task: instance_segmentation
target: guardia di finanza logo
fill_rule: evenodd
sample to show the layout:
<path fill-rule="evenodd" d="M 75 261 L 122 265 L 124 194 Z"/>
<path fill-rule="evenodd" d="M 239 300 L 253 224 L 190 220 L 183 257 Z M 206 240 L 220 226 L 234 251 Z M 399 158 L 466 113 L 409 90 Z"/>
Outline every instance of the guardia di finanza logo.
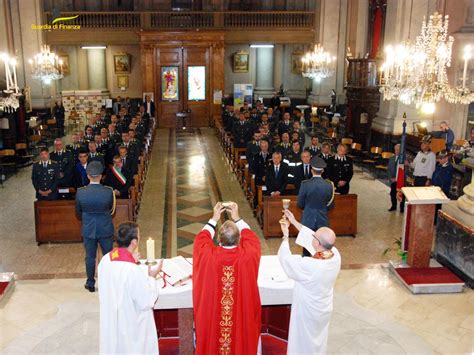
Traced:
<path fill-rule="evenodd" d="M 36 30 L 80 30 L 81 26 L 76 24 L 66 23 L 69 21 L 72 21 L 79 17 L 79 15 L 75 15 L 77 16 L 63 17 L 57 17 L 52 19 L 51 23 L 45 24 L 33 24 L 31 25 L 31 29 Z"/>

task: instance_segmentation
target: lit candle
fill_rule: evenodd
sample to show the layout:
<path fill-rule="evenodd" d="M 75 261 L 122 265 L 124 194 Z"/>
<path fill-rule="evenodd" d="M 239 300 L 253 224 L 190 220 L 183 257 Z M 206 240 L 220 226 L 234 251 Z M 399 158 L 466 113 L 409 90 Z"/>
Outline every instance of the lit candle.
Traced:
<path fill-rule="evenodd" d="M 466 84 L 467 75 L 467 71 L 468 63 L 471 58 L 471 47 L 470 45 L 466 45 L 464 48 L 464 64 L 462 82 L 462 87 L 465 88 Z"/>
<path fill-rule="evenodd" d="M 149 238 L 146 243 L 146 247 L 147 259 L 148 262 L 152 262 L 155 261 L 155 241 L 151 238 Z"/>
<path fill-rule="evenodd" d="M 13 57 L 10 61 L 11 64 L 13 69 L 13 86 L 14 84 L 15 93 L 18 93 L 17 77 L 16 70 L 16 65 L 17 63 L 15 59 Z"/>

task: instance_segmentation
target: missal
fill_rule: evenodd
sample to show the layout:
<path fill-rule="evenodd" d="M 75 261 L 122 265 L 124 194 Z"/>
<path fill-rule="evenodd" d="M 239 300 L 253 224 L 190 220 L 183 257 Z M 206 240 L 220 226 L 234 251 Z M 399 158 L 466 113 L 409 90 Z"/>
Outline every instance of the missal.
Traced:
<path fill-rule="evenodd" d="M 188 281 L 192 278 L 192 263 L 182 256 L 178 256 L 170 259 L 164 259 L 163 262 L 162 272 L 164 280 L 172 286 L 182 284 Z"/>

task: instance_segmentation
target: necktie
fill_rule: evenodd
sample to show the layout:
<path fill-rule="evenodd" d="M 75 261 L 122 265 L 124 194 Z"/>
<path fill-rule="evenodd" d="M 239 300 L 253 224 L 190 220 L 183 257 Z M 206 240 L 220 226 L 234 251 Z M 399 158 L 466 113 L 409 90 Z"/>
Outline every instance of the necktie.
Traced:
<path fill-rule="evenodd" d="M 263 153 L 262 157 L 263 155 L 263 160 L 266 161 L 266 153 Z"/>
<path fill-rule="evenodd" d="M 309 172 L 308 165 L 305 165 L 305 175 L 308 176 L 309 176 Z"/>
<path fill-rule="evenodd" d="M 44 162 L 43 165 L 44 168 L 47 168 L 47 162 Z"/>
<path fill-rule="evenodd" d="M 275 169 L 275 177 L 278 178 L 279 169 L 277 166 Z"/>

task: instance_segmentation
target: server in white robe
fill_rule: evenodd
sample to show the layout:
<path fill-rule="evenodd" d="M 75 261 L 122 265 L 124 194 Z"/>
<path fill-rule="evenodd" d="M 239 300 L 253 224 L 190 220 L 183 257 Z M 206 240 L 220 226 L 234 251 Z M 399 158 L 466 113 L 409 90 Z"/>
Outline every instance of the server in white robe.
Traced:
<path fill-rule="evenodd" d="M 336 237 L 333 231 L 326 227 L 320 228 L 315 232 L 296 221 L 294 216 L 288 209 L 285 214 L 290 222 L 298 229 L 299 233 L 297 243 L 305 246 L 313 257 L 304 257 L 297 255 L 292 255 L 289 244 L 288 235 L 289 224 L 282 224 L 283 240 L 278 252 L 279 260 L 287 276 L 295 281 L 291 311 L 287 354 L 326 354 L 329 325 L 333 306 L 333 291 L 335 282 L 341 267 L 341 257 L 334 245 Z"/>
<path fill-rule="evenodd" d="M 153 313 L 153 309 L 158 297 L 158 288 L 156 277 L 161 270 L 162 262 L 155 266 L 148 269 L 148 276 L 136 263 L 138 258 L 136 253 L 139 241 L 139 229 L 137 223 L 127 222 L 119 226 L 117 236 L 117 247 L 101 259 L 98 269 L 99 295 L 100 305 L 100 354 L 158 354 L 158 338 Z"/>

